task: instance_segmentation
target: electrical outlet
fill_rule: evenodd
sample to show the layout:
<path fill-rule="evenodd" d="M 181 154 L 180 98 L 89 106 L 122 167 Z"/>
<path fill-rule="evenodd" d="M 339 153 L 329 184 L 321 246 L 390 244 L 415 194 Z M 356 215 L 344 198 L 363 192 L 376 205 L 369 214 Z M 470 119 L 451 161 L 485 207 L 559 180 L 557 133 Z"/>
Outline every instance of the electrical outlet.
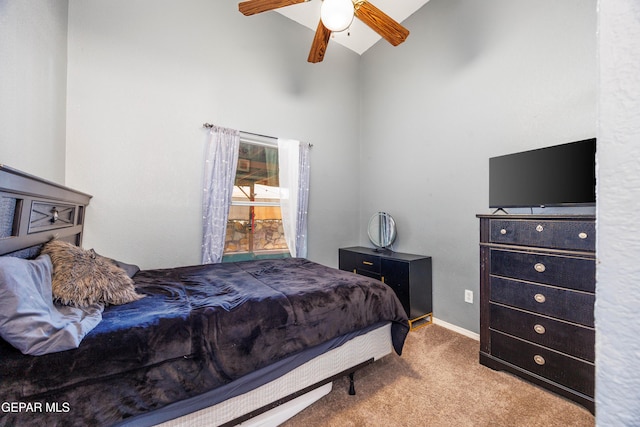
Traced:
<path fill-rule="evenodd" d="M 473 304 L 473 291 L 469 290 L 465 290 L 464 299 L 465 302 L 468 303 Z"/>

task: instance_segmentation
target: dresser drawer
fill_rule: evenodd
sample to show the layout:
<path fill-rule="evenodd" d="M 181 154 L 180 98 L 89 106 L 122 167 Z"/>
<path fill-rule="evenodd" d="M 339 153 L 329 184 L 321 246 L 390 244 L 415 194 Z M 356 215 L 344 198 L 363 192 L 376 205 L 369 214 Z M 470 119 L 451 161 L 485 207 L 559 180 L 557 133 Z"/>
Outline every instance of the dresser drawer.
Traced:
<path fill-rule="evenodd" d="M 594 364 L 576 359 L 558 352 L 497 332 L 491 331 L 491 354 L 521 368 L 557 383 L 565 386 L 590 397 L 594 397 L 594 383 L 595 369 Z"/>
<path fill-rule="evenodd" d="M 377 280 L 381 280 L 382 281 L 383 279 L 380 273 L 376 272 L 374 272 L 359 268 L 353 269 L 355 273 L 360 275 L 369 277 Z"/>
<path fill-rule="evenodd" d="M 523 339 L 591 362 L 595 361 L 595 333 L 594 329 L 545 317 L 495 304 L 490 304 L 490 312 L 491 316 L 490 327 L 495 330 L 519 337 Z"/>
<path fill-rule="evenodd" d="M 380 279 L 381 269 L 381 261 L 380 257 L 365 255 L 360 255 L 357 260 L 356 271 L 361 274 L 367 275 L 365 272 L 378 276 L 377 278 Z"/>
<path fill-rule="evenodd" d="M 354 271 L 360 274 L 380 279 L 381 271 L 381 260 L 379 256 L 363 253 L 358 253 L 341 249 L 339 252 L 339 269 L 347 271 Z"/>
<path fill-rule="evenodd" d="M 594 294 L 570 290 L 497 277 L 490 277 L 489 296 L 491 301 L 540 314 L 557 318 L 561 320 L 577 323 L 590 327 L 594 327 L 594 308 L 595 298 Z"/>
<path fill-rule="evenodd" d="M 491 243 L 508 244 L 572 250 L 595 251 L 595 222 L 586 220 L 565 221 L 543 220 L 513 220 L 491 219 L 490 224 L 490 234 L 489 239 Z"/>
<path fill-rule="evenodd" d="M 595 260 L 590 258 L 542 254 L 530 252 L 521 252 L 492 249 L 490 254 L 491 264 L 490 274 L 517 279 L 530 281 L 589 292 L 595 292 Z"/>

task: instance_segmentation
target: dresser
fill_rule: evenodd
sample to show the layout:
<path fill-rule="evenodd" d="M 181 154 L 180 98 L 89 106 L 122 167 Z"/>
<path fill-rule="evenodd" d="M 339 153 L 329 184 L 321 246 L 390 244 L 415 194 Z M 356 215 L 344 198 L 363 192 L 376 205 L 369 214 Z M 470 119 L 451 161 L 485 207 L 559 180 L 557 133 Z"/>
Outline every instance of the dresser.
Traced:
<path fill-rule="evenodd" d="M 339 269 L 352 272 L 380 280 L 392 288 L 403 306 L 408 316 L 411 330 L 415 330 L 432 322 L 432 266 L 431 257 L 418 255 L 394 252 L 386 250 L 382 251 L 364 247 L 339 248 Z"/>
<path fill-rule="evenodd" d="M 478 215 L 480 222 L 480 363 L 497 370 L 505 370 L 583 405 L 593 413 L 595 409 L 594 401 L 595 345 L 594 313 L 595 291 L 595 220 L 594 216 Z"/>

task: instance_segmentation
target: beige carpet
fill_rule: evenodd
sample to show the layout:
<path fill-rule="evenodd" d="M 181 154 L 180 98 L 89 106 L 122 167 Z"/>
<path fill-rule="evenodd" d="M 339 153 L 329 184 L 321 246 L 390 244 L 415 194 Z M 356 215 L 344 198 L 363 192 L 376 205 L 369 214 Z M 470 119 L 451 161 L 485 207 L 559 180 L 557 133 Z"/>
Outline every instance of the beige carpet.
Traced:
<path fill-rule="evenodd" d="M 409 334 L 402 357 L 392 354 L 356 372 L 356 396 L 348 396 L 348 378 L 335 381 L 332 392 L 284 424 L 283 427 L 314 426 L 475 426 L 545 426 L 594 426 L 594 418 L 589 411 L 576 404 L 504 372 L 494 371 L 479 364 L 478 360 L 479 342 L 436 325 L 430 325 Z"/>

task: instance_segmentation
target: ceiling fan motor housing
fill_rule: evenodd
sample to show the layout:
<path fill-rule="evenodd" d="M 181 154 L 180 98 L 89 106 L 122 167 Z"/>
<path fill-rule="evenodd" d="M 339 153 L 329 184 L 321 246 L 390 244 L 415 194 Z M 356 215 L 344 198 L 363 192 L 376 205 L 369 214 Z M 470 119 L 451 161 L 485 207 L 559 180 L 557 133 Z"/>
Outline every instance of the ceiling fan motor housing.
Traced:
<path fill-rule="evenodd" d="M 346 30 L 351 24 L 355 15 L 353 0 L 324 0 L 321 6 L 320 12 L 322 21 L 325 26 L 326 27 L 333 32 L 340 32 Z"/>

